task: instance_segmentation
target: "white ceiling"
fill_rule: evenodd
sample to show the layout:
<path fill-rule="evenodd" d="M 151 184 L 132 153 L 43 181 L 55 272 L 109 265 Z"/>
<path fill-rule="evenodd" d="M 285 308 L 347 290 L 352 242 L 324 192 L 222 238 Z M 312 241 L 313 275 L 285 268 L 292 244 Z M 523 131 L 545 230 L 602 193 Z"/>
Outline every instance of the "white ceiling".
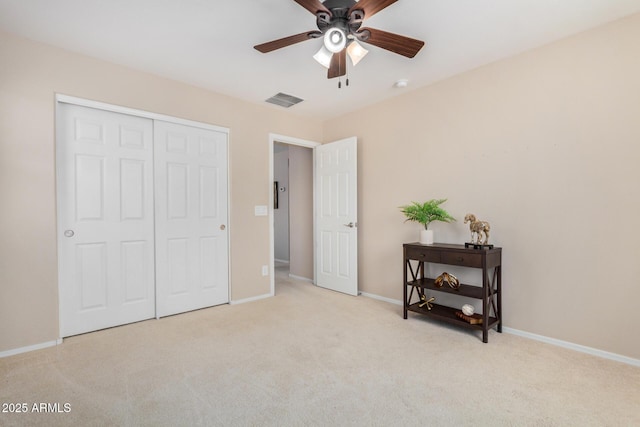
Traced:
<path fill-rule="evenodd" d="M 414 59 L 409 59 L 370 45 L 363 45 L 371 51 L 356 68 L 349 67 L 350 86 L 338 89 L 337 79 L 327 80 L 325 69 L 311 57 L 321 46 L 321 40 L 310 40 L 266 54 L 253 50 L 254 45 L 317 28 L 314 16 L 292 0 L 0 0 L 0 29 L 88 55 L 184 82 L 259 104 L 280 91 L 306 100 L 288 110 L 294 114 L 327 119 L 503 58 L 640 11 L 640 0 L 400 0 L 366 21 L 364 25 L 423 40 L 427 43 Z M 406 89 L 393 88 L 393 82 L 407 78 L 410 83 Z"/>

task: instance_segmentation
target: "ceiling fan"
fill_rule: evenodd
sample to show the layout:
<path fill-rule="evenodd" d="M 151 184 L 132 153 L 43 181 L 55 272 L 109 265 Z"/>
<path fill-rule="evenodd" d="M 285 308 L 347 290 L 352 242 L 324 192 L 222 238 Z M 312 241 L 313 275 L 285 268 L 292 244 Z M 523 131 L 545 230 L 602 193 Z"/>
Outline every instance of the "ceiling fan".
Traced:
<path fill-rule="evenodd" d="M 358 41 L 370 44 L 409 58 L 413 58 L 423 46 L 425 42 L 400 35 L 372 28 L 361 28 L 362 22 L 398 0 L 328 0 L 293 0 L 315 15 L 318 29 L 301 33 L 254 46 L 255 50 L 266 53 L 310 39 L 323 38 L 323 46 L 313 57 L 328 69 L 328 79 L 342 76 L 346 74 L 346 57 L 348 53 L 354 66 L 368 51 L 361 46 Z"/>

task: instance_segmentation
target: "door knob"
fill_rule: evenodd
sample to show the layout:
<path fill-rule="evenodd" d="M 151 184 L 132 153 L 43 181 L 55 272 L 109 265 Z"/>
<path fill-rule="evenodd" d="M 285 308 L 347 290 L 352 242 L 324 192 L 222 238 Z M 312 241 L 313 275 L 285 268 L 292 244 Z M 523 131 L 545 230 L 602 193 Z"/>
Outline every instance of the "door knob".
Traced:
<path fill-rule="evenodd" d="M 346 227 L 353 228 L 357 226 L 357 223 L 351 222 L 347 224 L 344 224 Z"/>
<path fill-rule="evenodd" d="M 75 233 L 74 232 L 73 230 L 65 230 L 64 232 L 64 236 L 67 237 L 73 237 Z"/>
<path fill-rule="evenodd" d="M 221 225 L 220 226 L 220 230 L 225 230 L 226 228 L 227 227 L 223 224 Z"/>

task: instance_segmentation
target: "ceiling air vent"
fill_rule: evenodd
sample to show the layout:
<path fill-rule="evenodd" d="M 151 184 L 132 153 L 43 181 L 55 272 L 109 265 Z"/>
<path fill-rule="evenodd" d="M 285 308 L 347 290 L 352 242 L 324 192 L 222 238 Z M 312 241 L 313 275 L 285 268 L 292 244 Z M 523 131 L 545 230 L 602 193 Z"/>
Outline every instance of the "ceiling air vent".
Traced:
<path fill-rule="evenodd" d="M 279 93 L 267 99 L 266 102 L 281 106 L 287 108 L 297 104 L 303 101 L 303 99 L 298 98 L 294 96 L 282 93 Z"/>

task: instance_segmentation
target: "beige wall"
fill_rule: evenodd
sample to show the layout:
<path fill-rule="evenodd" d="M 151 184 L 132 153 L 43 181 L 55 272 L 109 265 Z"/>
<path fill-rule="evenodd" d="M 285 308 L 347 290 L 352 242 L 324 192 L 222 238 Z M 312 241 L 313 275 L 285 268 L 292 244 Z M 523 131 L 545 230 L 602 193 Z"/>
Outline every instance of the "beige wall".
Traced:
<path fill-rule="evenodd" d="M 413 200 L 449 198 L 445 206 L 458 220 L 457 224 L 435 224 L 436 241 L 462 243 L 468 238 L 468 229 L 461 220 L 468 211 L 492 223 L 492 243 L 503 247 L 504 319 L 506 326 L 639 359 L 640 289 L 640 234 L 637 223 L 640 210 L 640 121 L 640 14 L 623 20 L 481 68 L 325 123 L 325 142 L 353 135 L 359 136 L 359 270 L 361 291 L 401 300 L 401 243 L 417 240 L 419 226 L 406 223 L 397 207 Z"/>
<path fill-rule="evenodd" d="M 299 118 L 285 111 L 247 103 L 197 88 L 23 39 L 0 32 L 0 352 L 58 339 L 58 286 L 57 279 L 54 159 L 54 93 L 60 93 L 213 124 L 230 128 L 231 220 L 231 254 L 232 300 L 239 300 L 270 293 L 269 277 L 261 277 L 261 266 L 269 263 L 269 230 L 268 217 L 254 217 L 254 205 L 268 205 L 270 187 L 268 182 L 269 132 L 313 140 L 322 140 L 321 122 Z"/>

